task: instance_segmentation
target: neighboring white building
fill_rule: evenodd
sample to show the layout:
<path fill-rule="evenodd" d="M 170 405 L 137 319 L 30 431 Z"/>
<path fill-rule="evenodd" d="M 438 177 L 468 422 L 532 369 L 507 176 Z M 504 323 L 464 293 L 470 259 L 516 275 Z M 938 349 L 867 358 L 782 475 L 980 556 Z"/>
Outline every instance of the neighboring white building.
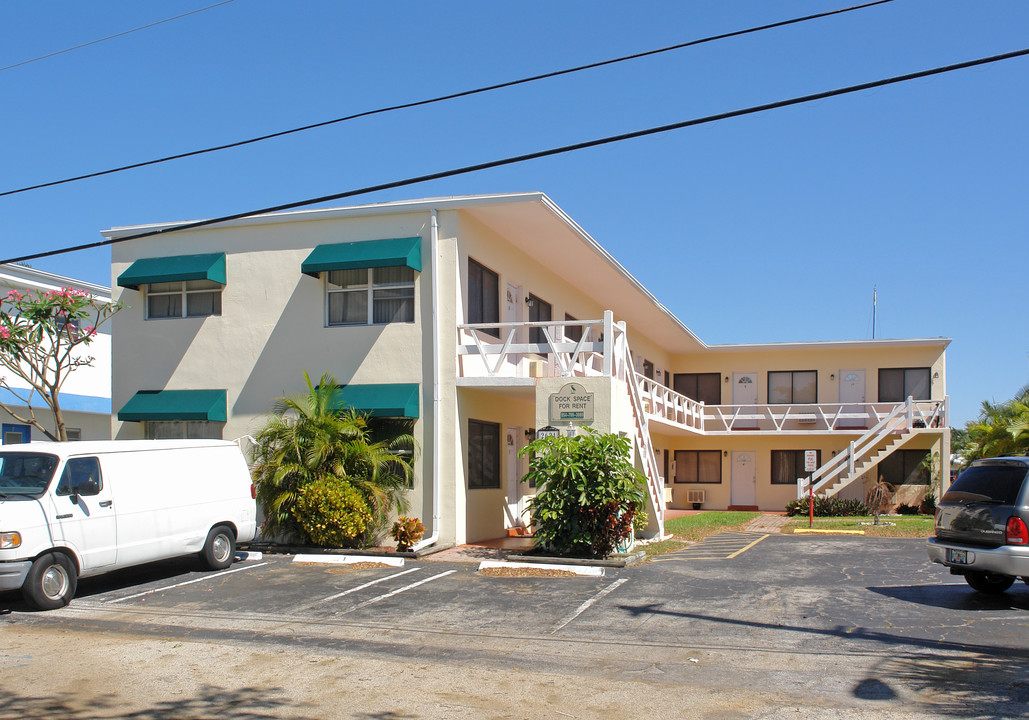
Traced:
<path fill-rule="evenodd" d="M 541 192 L 419 200 L 272 214 L 117 244 L 111 249 L 114 298 L 132 307 L 114 317 L 114 438 L 179 436 L 233 439 L 255 432 L 277 398 L 304 392 L 303 370 L 315 378 L 328 371 L 344 386 L 343 403 L 381 417 L 407 419 L 421 448 L 409 514 L 422 518 L 432 539 L 460 543 L 501 536 L 526 522 L 522 510 L 534 490 L 519 482 L 527 466 L 518 453 L 540 427 L 554 425 L 566 432 L 577 423 L 630 436 L 649 485 L 651 533 L 661 532 L 665 507 L 780 509 L 798 494 L 806 460 L 815 461 L 817 490 L 858 496 L 877 473 L 906 485 L 912 502 L 926 489 L 917 465 L 929 451 L 948 459 L 945 338 L 709 346 L 695 336 L 588 234 Z M 168 225 L 111 228 L 104 237 L 119 238 Z M 681 268 L 684 283 L 694 269 Z"/>
<path fill-rule="evenodd" d="M 78 368 L 70 374 L 59 397 L 69 439 L 110 440 L 111 396 L 111 348 L 110 323 L 100 326 L 96 338 L 81 352 L 94 358 L 92 366 Z M 87 292 L 109 304 L 111 296 L 110 288 L 81 281 L 16 264 L 0 265 L 0 301 L 13 289 L 20 292 L 57 290 L 71 288 Z M 0 444 L 47 440 L 46 436 L 36 428 L 20 422 L 0 408 Z M 29 385 L 22 379 L 0 368 L 0 375 L 4 376 L 13 391 L 0 387 L 0 399 L 20 414 L 29 410 L 19 397 L 28 397 Z M 51 432 L 55 432 L 52 411 L 37 395 L 29 397 L 35 417 Z"/>

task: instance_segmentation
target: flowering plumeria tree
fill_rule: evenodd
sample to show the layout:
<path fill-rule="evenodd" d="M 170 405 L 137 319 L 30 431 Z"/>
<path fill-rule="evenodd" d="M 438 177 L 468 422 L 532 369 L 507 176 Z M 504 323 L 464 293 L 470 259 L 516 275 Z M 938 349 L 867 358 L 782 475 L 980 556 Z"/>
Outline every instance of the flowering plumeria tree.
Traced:
<path fill-rule="evenodd" d="M 9 391 L 24 405 L 24 409 L 0 401 L 0 408 L 20 422 L 35 427 L 52 440 L 67 441 L 67 433 L 58 395 L 71 372 L 83 366 L 91 366 L 95 358 L 82 352 L 95 338 L 97 329 L 123 307 L 120 303 L 109 303 L 83 291 L 71 288 L 57 290 L 20 292 L 12 289 L 4 298 L 0 316 L 0 373 L 0 387 Z M 32 404 L 37 395 L 51 410 L 56 431 L 51 431 L 37 420 Z M 28 389 L 12 387 L 7 378 L 11 375 L 16 376 L 28 383 Z"/>

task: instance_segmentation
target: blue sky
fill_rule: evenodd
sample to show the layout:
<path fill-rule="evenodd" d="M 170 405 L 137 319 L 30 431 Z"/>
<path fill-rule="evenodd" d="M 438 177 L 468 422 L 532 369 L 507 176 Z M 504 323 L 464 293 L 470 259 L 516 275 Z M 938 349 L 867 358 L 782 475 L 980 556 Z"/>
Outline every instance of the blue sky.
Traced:
<path fill-rule="evenodd" d="M 355 199 L 346 204 L 419 197 L 540 190 L 548 194 L 709 344 L 870 338 L 873 286 L 878 288 L 877 338 L 949 336 L 948 379 L 955 425 L 975 417 L 981 399 L 1005 400 L 1029 380 L 1029 313 L 1025 312 L 1029 230 L 1029 57 L 989 66 Z M 237 0 L 209 10 L 55 57 L 0 71 L 0 192 L 399 103 L 440 95 L 853 4 L 839 1 L 434 3 Z M 442 104 L 367 118 L 256 145 L 0 199 L 0 256 L 7 257 L 97 240 L 111 226 L 204 218 L 284 203 L 773 101 L 1029 47 L 1029 3 L 1018 1 L 897 0 L 886 5 Z M 210 5 L 214 0 L 90 1 L 36 0 L 0 4 L 0 68 Z M 109 250 L 93 250 L 33 261 L 33 267 L 109 285 Z"/>

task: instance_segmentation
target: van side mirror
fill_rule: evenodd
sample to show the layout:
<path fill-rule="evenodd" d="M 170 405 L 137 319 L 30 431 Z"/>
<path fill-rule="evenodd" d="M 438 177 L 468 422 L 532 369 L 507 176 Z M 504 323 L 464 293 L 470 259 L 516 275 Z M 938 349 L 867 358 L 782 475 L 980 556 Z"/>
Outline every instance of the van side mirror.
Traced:
<path fill-rule="evenodd" d="M 94 496 L 100 493 L 100 483 L 95 477 L 89 477 L 73 482 L 71 489 L 71 494 L 74 498 L 79 495 L 86 496 Z"/>

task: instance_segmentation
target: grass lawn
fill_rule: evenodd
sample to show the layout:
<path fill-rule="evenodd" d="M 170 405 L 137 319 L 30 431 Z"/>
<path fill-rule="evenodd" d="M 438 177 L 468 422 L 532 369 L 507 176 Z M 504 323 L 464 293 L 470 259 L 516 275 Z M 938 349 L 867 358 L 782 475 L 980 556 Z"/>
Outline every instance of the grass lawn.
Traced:
<path fill-rule="evenodd" d="M 889 516 L 880 516 L 878 526 L 871 525 L 874 519 L 870 516 L 855 516 L 828 518 L 815 517 L 813 528 L 823 530 L 862 530 L 865 536 L 882 537 L 927 538 L 933 534 L 933 516 L 919 515 Z M 795 516 L 782 530 L 783 533 L 792 533 L 797 529 L 807 529 L 809 525 L 808 517 Z"/>
<path fill-rule="evenodd" d="M 665 532 L 672 534 L 672 538 L 642 546 L 648 556 L 659 555 L 679 549 L 689 542 L 695 542 L 709 536 L 728 531 L 740 530 L 761 514 L 754 512 L 722 512 L 713 511 L 669 519 L 665 523 Z"/>

